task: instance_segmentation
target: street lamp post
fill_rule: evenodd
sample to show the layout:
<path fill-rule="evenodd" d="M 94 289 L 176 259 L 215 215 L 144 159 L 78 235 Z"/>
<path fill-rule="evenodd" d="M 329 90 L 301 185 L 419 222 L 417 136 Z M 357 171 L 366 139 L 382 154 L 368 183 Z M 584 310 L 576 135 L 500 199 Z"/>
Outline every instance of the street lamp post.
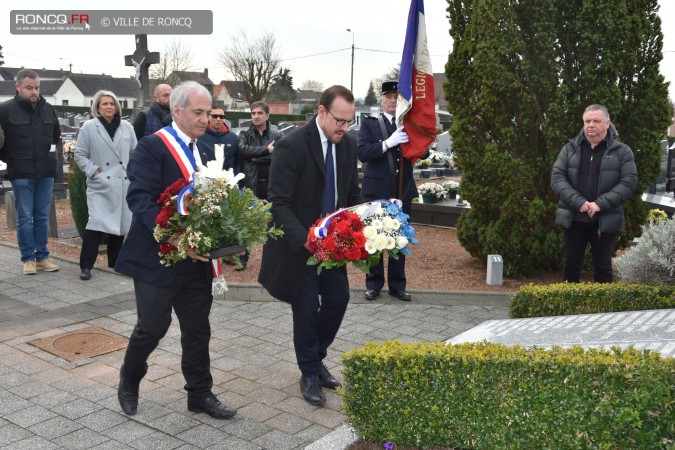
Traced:
<path fill-rule="evenodd" d="M 350 89 L 353 94 L 353 85 L 354 65 L 354 53 L 355 49 L 354 40 L 354 32 L 349 28 L 345 30 L 349 32 L 352 34 L 351 65 L 351 80 Z"/>

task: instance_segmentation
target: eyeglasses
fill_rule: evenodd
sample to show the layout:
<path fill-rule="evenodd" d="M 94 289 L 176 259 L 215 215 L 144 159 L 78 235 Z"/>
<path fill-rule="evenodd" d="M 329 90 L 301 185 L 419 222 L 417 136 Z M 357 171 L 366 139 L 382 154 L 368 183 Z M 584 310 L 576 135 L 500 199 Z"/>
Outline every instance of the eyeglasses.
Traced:
<path fill-rule="evenodd" d="M 336 118 L 329 109 L 325 110 L 333 117 L 335 121 L 337 126 L 339 127 L 343 126 L 347 124 L 351 126 L 355 123 L 354 119 L 349 120 L 341 119 Z"/>
<path fill-rule="evenodd" d="M 224 119 L 225 117 L 225 115 L 213 114 L 211 114 L 211 117 L 215 119 Z"/>

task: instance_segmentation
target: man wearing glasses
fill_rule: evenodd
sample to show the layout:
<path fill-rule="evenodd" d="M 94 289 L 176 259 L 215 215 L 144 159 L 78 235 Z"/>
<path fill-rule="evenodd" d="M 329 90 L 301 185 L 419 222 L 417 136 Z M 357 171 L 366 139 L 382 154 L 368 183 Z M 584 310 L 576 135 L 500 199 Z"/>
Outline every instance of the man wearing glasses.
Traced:
<path fill-rule="evenodd" d="M 197 142 L 200 149 L 208 153 L 212 153 L 216 160 L 221 159 L 223 162 L 223 169 L 233 169 L 235 174 L 239 173 L 241 169 L 237 150 L 238 142 L 237 136 L 231 132 L 228 126 L 225 122 L 225 117 L 224 108 L 213 104 L 211 113 L 209 117 L 209 125 L 204 134 Z"/>
<path fill-rule="evenodd" d="M 244 187 L 250 188 L 259 199 L 268 199 L 268 185 L 271 156 L 276 145 L 284 134 L 269 123 L 269 105 L 261 100 L 251 104 L 251 112 L 252 124 L 247 130 L 240 132 L 238 139 L 238 153 L 241 161 L 242 171 L 245 175 L 243 182 Z M 240 270 L 246 267 L 250 253 L 246 252 L 246 254 L 240 257 Z"/>
<path fill-rule="evenodd" d="M 359 159 L 365 166 L 362 188 L 364 198 L 368 201 L 380 199 L 399 198 L 403 203 L 403 211 L 407 214 L 411 213 L 412 199 L 419 195 L 413 178 L 411 162 L 401 156 L 399 144 L 408 142 L 408 136 L 402 126 L 396 127 L 395 116 L 398 93 L 396 81 L 385 81 L 382 85 L 381 104 L 383 111 L 380 115 L 364 119 L 357 139 Z M 387 280 L 390 295 L 404 301 L 411 301 L 411 295 L 406 292 L 405 256 L 399 253 L 398 260 L 388 257 Z M 373 301 L 378 297 L 385 282 L 384 255 L 378 265 L 370 267 L 370 273 L 366 277 L 365 299 Z M 399 176 L 402 168 L 403 176 Z"/>
<path fill-rule="evenodd" d="M 349 299 L 349 289 L 346 267 L 323 270 L 317 275 L 316 267 L 306 265 L 310 255 L 307 245 L 308 230 L 318 218 L 338 209 L 362 203 L 358 185 L 356 141 L 346 133 L 355 115 L 354 97 L 350 90 L 342 86 L 332 86 L 322 93 L 317 115 L 306 124 L 292 132 L 277 144 L 270 170 L 269 197 L 274 224 L 285 231 L 283 238 L 268 241 L 263 248 L 262 262 L 258 280 L 273 297 L 292 304 L 294 345 L 298 365 L 301 372 L 300 389 L 304 399 L 312 405 L 323 405 L 326 401 L 322 388 L 335 389 L 342 385 L 330 373 L 323 362 L 341 324 Z"/>

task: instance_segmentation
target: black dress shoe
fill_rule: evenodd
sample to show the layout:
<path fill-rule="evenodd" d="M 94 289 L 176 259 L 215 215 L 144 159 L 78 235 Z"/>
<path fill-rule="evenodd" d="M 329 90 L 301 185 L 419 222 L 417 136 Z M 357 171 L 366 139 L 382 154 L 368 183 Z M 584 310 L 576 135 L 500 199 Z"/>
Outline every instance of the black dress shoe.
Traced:
<path fill-rule="evenodd" d="M 134 383 L 130 381 L 126 374 L 123 365 L 120 371 L 120 380 L 118 388 L 118 400 L 121 407 L 125 414 L 130 415 L 134 415 L 137 411 L 139 392 L 139 383 Z M 147 364 L 146 366 L 146 372 L 147 370 Z"/>
<path fill-rule="evenodd" d="M 198 413 L 204 412 L 213 418 L 221 420 L 233 418 L 236 414 L 236 410 L 225 406 L 216 398 L 216 396 L 210 393 L 210 394 L 203 396 L 192 395 L 188 394 L 188 405 L 187 407 L 188 411 Z"/>
<path fill-rule="evenodd" d="M 402 291 L 389 291 L 389 295 L 398 298 L 399 300 L 406 301 L 410 301 L 411 299 L 411 295 L 404 290 L 400 290 Z"/>
<path fill-rule="evenodd" d="M 380 295 L 380 291 L 375 289 L 367 289 L 365 292 L 365 299 L 368 300 L 374 300 Z"/>
<path fill-rule="evenodd" d="M 323 362 L 320 369 L 319 376 L 320 385 L 325 388 L 334 390 L 343 386 L 327 369 Z"/>
<path fill-rule="evenodd" d="M 318 406 L 321 406 L 325 404 L 326 400 L 320 385 L 319 378 L 315 376 L 311 376 L 303 374 L 300 380 L 300 389 L 305 400 L 310 404 Z"/>
<path fill-rule="evenodd" d="M 82 280 L 87 280 L 91 279 L 91 270 L 89 269 L 81 269 L 80 278 Z"/>

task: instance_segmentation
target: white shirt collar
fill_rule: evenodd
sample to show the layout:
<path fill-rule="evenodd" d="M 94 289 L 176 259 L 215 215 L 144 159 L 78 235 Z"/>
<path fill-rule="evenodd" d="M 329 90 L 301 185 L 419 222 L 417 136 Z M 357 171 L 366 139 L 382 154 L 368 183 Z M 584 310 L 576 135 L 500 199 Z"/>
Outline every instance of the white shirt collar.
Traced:
<path fill-rule="evenodd" d="M 176 132 L 179 138 L 187 145 L 193 140 L 179 128 L 175 121 L 173 121 L 171 126 Z"/>
<path fill-rule="evenodd" d="M 317 115 L 316 122 L 322 144 L 324 156 L 325 157 L 327 147 L 327 143 L 328 139 L 325 135 L 318 121 L 318 117 Z"/>

